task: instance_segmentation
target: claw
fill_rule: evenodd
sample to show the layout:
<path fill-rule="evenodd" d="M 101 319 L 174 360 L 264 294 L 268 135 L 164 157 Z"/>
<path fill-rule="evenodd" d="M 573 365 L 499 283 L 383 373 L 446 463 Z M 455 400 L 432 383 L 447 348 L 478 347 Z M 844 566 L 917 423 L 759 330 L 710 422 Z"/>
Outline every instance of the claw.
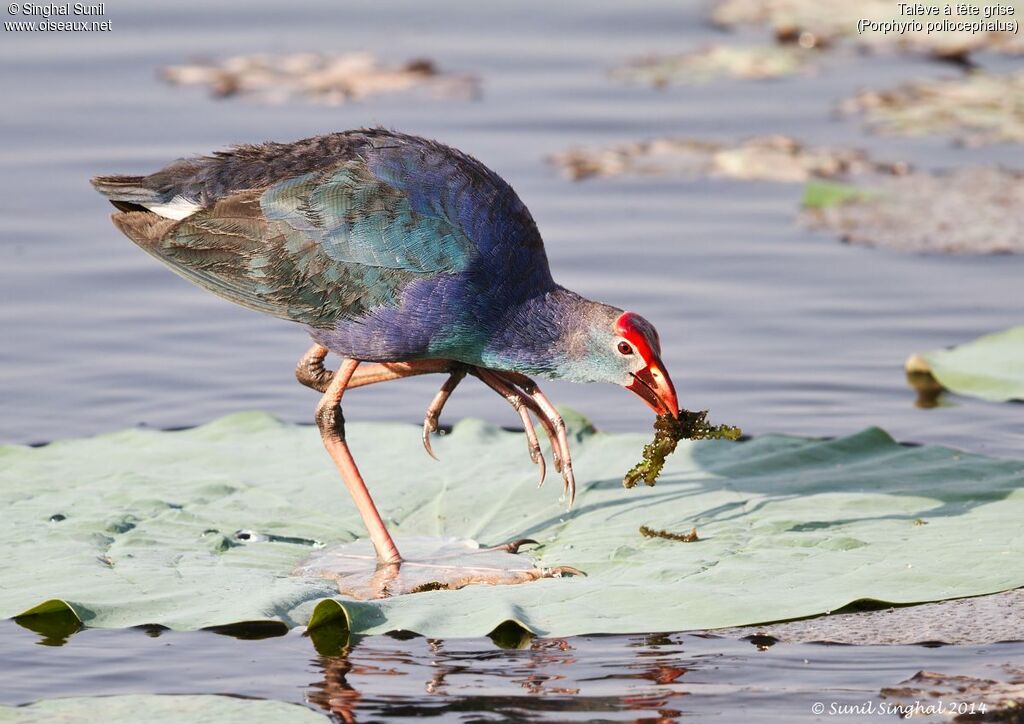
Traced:
<path fill-rule="evenodd" d="M 571 566 L 557 566 L 543 569 L 542 568 L 544 576 L 549 578 L 569 576 L 578 576 L 587 577 L 587 574 L 581 570 Z"/>
<path fill-rule="evenodd" d="M 542 487 L 546 476 L 546 462 L 541 451 L 536 432 L 531 420 L 528 411 L 523 407 L 520 412 L 523 421 L 531 459 L 539 468 L 539 474 L 538 487 Z"/>
<path fill-rule="evenodd" d="M 492 371 L 480 368 L 476 368 L 472 373 L 493 390 L 504 397 L 520 416 L 525 430 L 530 457 L 533 462 L 539 466 L 539 486 L 543 484 L 546 474 L 546 464 L 541 451 L 535 428 L 529 413 L 532 408 L 544 424 L 545 421 L 539 410 L 535 409 L 531 401 L 521 390 L 503 380 L 500 375 Z"/>
<path fill-rule="evenodd" d="M 429 405 L 424 419 L 422 439 L 425 451 L 436 460 L 429 436 L 437 430 L 440 413 L 451 394 L 468 371 L 504 397 L 519 414 L 525 430 L 530 458 L 539 468 L 539 485 L 543 485 L 546 475 L 546 465 L 530 412 L 540 421 L 551 443 L 552 457 L 555 469 L 563 477 L 563 493 L 571 507 L 575 498 L 576 487 L 565 423 L 549 400 L 531 379 L 516 372 L 498 371 L 477 367 L 468 368 L 460 366 L 453 370 L 449 367 L 450 375 Z"/>
<path fill-rule="evenodd" d="M 567 497 L 570 508 L 574 501 L 576 488 L 566 427 L 564 421 L 550 401 L 533 381 L 523 375 L 512 372 L 503 372 L 498 376 L 506 383 L 518 386 L 535 404 L 539 409 L 538 418 L 544 422 L 546 428 L 551 427 L 553 431 L 552 447 L 556 451 L 556 469 L 560 469 L 563 479 L 563 494 Z M 559 455 L 561 459 L 561 465 L 557 465 Z"/>
<path fill-rule="evenodd" d="M 535 539 L 523 538 L 489 548 L 488 550 L 502 550 L 514 554 L 518 553 L 521 546 L 526 545 L 540 545 Z"/>
<path fill-rule="evenodd" d="M 538 487 L 543 485 L 546 475 L 546 463 L 542 454 L 536 432 L 526 406 L 521 406 L 518 411 L 523 423 L 531 460 L 539 467 L 539 474 Z"/>
<path fill-rule="evenodd" d="M 440 460 L 433 451 L 430 439 L 430 435 L 438 430 L 436 424 L 428 418 L 424 420 L 422 436 L 422 441 L 425 449 L 428 455 L 435 460 Z"/>
<path fill-rule="evenodd" d="M 574 501 L 576 489 L 575 480 L 570 453 L 566 427 L 563 419 L 539 389 L 535 388 L 533 395 L 538 402 L 551 419 L 554 425 L 558 441 L 562 454 L 561 472 L 563 479 L 563 493 L 568 499 L 568 504 L 571 508 Z"/>
<path fill-rule="evenodd" d="M 534 414 L 541 423 L 549 439 L 551 447 L 553 464 L 556 472 L 562 473 L 562 457 L 558 441 L 557 433 L 554 425 L 534 399 L 530 397 L 524 392 L 511 380 L 505 378 L 504 383 L 516 391 L 521 402 L 524 405 Z"/>
<path fill-rule="evenodd" d="M 423 425 L 422 439 L 425 450 L 433 459 L 439 460 L 432 449 L 430 435 L 437 431 L 439 416 L 444 406 L 454 390 L 465 376 L 466 372 L 464 368 L 458 368 L 451 372 L 448 378 L 433 399 L 427 409 Z"/>
<path fill-rule="evenodd" d="M 517 396 L 512 403 L 521 417 L 526 435 L 529 452 L 531 460 L 539 467 L 539 476 L 538 487 L 543 485 L 546 475 L 546 463 L 542 454 L 536 432 L 527 408 Z"/>
<path fill-rule="evenodd" d="M 563 466 L 562 457 L 555 427 L 534 400 L 529 397 L 525 397 L 524 402 L 538 418 L 543 426 L 548 437 L 551 446 L 553 466 L 556 472 L 561 473 Z"/>

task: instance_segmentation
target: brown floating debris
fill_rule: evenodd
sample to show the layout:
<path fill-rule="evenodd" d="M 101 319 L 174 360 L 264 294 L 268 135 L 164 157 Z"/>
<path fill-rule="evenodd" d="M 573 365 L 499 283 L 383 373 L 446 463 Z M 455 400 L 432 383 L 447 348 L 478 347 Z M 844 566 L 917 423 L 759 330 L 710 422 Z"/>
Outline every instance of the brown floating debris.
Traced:
<path fill-rule="evenodd" d="M 371 54 L 363 52 L 340 53 L 300 53 L 280 56 L 262 55 L 235 56 L 221 61 L 200 61 L 193 64 L 161 68 L 160 76 L 173 85 L 207 85 L 214 97 L 250 96 L 267 103 L 282 103 L 294 97 L 305 97 L 330 105 L 340 105 L 349 101 L 380 93 L 392 93 L 423 87 L 437 97 L 450 98 L 472 98 L 479 94 L 478 80 L 470 76 L 442 73 L 430 59 L 415 59 L 400 65 L 387 65 Z"/>
<path fill-rule="evenodd" d="M 660 538 L 688 543 L 700 540 L 698 536 L 697 530 L 694 526 L 689 533 L 675 533 L 664 530 L 653 529 L 643 524 L 639 529 L 640 534 L 645 537 L 654 538 Z"/>
<path fill-rule="evenodd" d="M 1024 669 L 1007 663 L 999 674 L 999 679 L 921 671 L 895 687 L 883 688 L 880 692 L 881 697 L 899 702 L 900 710 L 893 712 L 905 717 L 945 715 L 956 721 L 1019 721 L 1024 709 Z"/>
<path fill-rule="evenodd" d="M 974 51 L 985 50 L 1010 54 L 1024 53 L 1024 39 L 1017 31 L 1024 6 L 1022 0 L 1006 0 L 997 5 L 1013 8 L 1013 14 L 992 16 L 956 15 L 957 3 L 933 2 L 903 4 L 914 9 L 919 5 L 938 8 L 939 15 L 922 15 L 904 11 L 896 0 L 758 0 L 717 0 L 711 12 L 712 21 L 723 26 L 768 25 L 780 43 L 796 43 L 805 48 L 814 48 L 844 41 L 872 50 L 887 48 L 923 53 L 961 61 Z M 977 23 L 976 27 L 953 29 L 955 23 Z M 945 15 L 944 7 L 951 6 L 951 15 Z M 984 3 L 966 3 L 980 8 Z"/>
<path fill-rule="evenodd" d="M 416 586 L 409 590 L 409 593 L 416 593 L 443 590 L 450 590 L 450 585 L 437 581 L 430 581 Z"/>
<path fill-rule="evenodd" d="M 897 249 L 905 251 L 970 254 L 1023 253 L 1024 246 L 1024 173 L 993 167 L 975 167 L 940 173 L 911 173 L 904 176 L 878 176 L 862 191 L 854 185 L 848 193 L 816 194 L 814 182 L 808 186 L 803 217 L 811 226 L 836 233 L 844 242 Z"/>
<path fill-rule="evenodd" d="M 743 46 L 709 45 L 698 49 L 681 53 L 649 56 L 635 59 L 613 71 L 612 76 L 620 79 L 649 83 L 657 87 L 663 87 L 673 84 L 709 82 L 719 78 L 760 79 L 772 79 L 792 75 L 808 69 L 810 55 L 803 49 L 796 46 Z"/>
<path fill-rule="evenodd" d="M 865 173 L 906 173 L 907 164 L 875 162 L 862 150 L 853 149 L 806 146 L 793 138 L 779 135 L 766 135 L 729 143 L 683 138 L 661 138 L 591 149 L 573 149 L 552 156 L 549 160 L 573 180 L 629 174 L 653 175 L 673 174 L 696 178 L 709 176 L 781 182 L 801 182 L 813 178 L 833 178 Z"/>
<path fill-rule="evenodd" d="M 959 143 L 972 146 L 1002 142 L 1024 142 L 1024 70 L 1001 75 L 975 71 L 962 78 L 933 81 L 920 81 L 885 91 L 866 90 L 840 104 L 841 111 L 848 113 L 863 113 L 873 128 L 883 133 L 911 136 L 934 134 L 949 134 Z"/>

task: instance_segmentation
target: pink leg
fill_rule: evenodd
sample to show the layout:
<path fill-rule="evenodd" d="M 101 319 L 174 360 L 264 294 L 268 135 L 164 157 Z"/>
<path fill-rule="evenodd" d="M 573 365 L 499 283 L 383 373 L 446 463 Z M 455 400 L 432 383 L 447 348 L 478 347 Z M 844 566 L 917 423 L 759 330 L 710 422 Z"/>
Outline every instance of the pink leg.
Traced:
<path fill-rule="evenodd" d="M 458 364 L 448 360 L 434 359 L 425 359 L 406 362 L 397 362 L 375 363 L 366 364 L 355 373 L 348 386 L 350 389 L 412 376 L 435 373 L 451 372 Z"/>
<path fill-rule="evenodd" d="M 380 363 L 365 364 L 353 374 L 345 389 L 352 389 L 363 386 L 417 375 L 452 371 L 456 363 L 446 360 L 431 359 L 408 362 Z M 301 359 L 296 368 L 296 376 L 299 382 L 308 387 L 324 393 L 336 373 L 325 368 L 323 362 L 329 350 L 318 344 L 314 344 Z"/>
<path fill-rule="evenodd" d="M 555 470 L 562 473 L 564 492 L 568 495 L 570 506 L 575 496 L 575 482 L 567 436 L 564 422 L 549 400 L 531 379 L 519 373 L 470 367 L 468 370 L 505 398 L 521 416 L 527 436 L 531 459 L 541 467 L 541 483 L 544 478 L 544 464 L 529 413 L 533 412 L 541 423 L 550 439 Z M 424 422 L 424 445 L 428 453 L 435 458 L 429 440 L 429 433 L 436 430 L 437 420 L 444 405 L 464 375 L 464 366 L 448 360 L 429 359 L 408 362 L 372 363 L 350 373 L 344 389 L 353 388 L 423 374 L 449 372 L 450 376 L 429 406 Z M 328 352 L 327 348 L 315 343 L 296 367 L 296 376 L 302 384 L 325 393 L 341 371 L 334 373 L 324 368 L 323 361 Z"/>
<path fill-rule="evenodd" d="M 367 528 L 379 561 L 384 564 L 400 563 L 402 559 L 372 499 L 345 441 L 344 420 L 340 407 L 341 400 L 347 386 L 359 364 L 359 360 L 345 359 L 331 380 L 317 408 L 316 419 L 324 445 L 335 464 Z"/>

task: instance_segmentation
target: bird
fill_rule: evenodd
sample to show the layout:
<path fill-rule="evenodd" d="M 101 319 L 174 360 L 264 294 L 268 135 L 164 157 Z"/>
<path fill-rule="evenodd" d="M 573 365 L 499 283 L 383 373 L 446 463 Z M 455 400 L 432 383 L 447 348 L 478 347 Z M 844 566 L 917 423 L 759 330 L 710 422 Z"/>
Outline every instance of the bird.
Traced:
<path fill-rule="evenodd" d="M 289 143 L 246 144 L 173 162 L 150 175 L 99 175 L 90 182 L 115 208 L 112 223 L 134 243 L 188 281 L 241 306 L 303 325 L 313 341 L 295 369 L 298 381 L 322 394 L 314 415 L 322 440 L 367 528 L 379 565 L 399 565 L 404 560 L 378 511 L 346 441 L 342 397 L 348 389 L 421 374 L 448 375 L 427 409 L 423 425 L 423 447 L 433 457 L 430 441 L 445 403 L 466 375 L 475 377 L 511 403 L 523 423 L 529 454 L 543 482 L 547 470 L 532 417 L 536 417 L 551 443 L 553 465 L 560 474 L 570 506 L 576 493 L 565 422 L 532 377 L 620 385 L 638 395 L 656 414 L 679 415 L 676 390 L 661 357 L 660 338 L 654 326 L 639 314 L 587 299 L 554 282 L 540 232 L 528 209 L 506 181 L 475 158 L 436 141 L 377 127 L 326 134 Z M 329 352 L 341 358 L 336 370 L 326 369 L 324 361 Z"/>

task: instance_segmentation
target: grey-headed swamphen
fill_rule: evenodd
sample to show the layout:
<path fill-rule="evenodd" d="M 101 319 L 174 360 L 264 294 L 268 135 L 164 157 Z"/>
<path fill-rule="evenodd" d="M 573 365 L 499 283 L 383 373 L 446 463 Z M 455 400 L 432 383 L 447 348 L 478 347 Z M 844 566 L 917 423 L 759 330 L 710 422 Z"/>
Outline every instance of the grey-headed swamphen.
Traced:
<path fill-rule="evenodd" d="M 340 402 L 347 388 L 427 373 L 450 375 L 426 411 L 423 442 L 431 454 L 429 436 L 450 393 L 468 372 L 506 398 L 522 417 L 532 458 L 544 478 L 544 461 L 529 414 L 536 416 L 551 440 L 554 464 L 561 473 L 570 503 L 576 491 L 564 422 L 530 376 L 618 384 L 636 393 L 657 413 L 677 414 L 678 403 L 671 379 L 661 361 L 659 339 L 654 327 L 639 315 L 586 299 L 554 282 L 540 235 L 529 211 L 507 183 L 474 158 L 436 142 L 379 128 L 330 134 L 286 144 L 243 145 L 212 155 L 179 160 L 148 176 L 98 176 L 91 182 L 117 209 L 112 221 L 130 239 L 184 278 L 237 304 L 305 325 L 315 343 L 296 368 L 298 381 L 323 393 L 315 416 L 324 442 L 358 508 L 381 563 L 398 563 L 402 558 L 376 508 L 346 444 Z M 337 372 L 326 371 L 322 362 L 329 351 L 343 358 Z"/>

